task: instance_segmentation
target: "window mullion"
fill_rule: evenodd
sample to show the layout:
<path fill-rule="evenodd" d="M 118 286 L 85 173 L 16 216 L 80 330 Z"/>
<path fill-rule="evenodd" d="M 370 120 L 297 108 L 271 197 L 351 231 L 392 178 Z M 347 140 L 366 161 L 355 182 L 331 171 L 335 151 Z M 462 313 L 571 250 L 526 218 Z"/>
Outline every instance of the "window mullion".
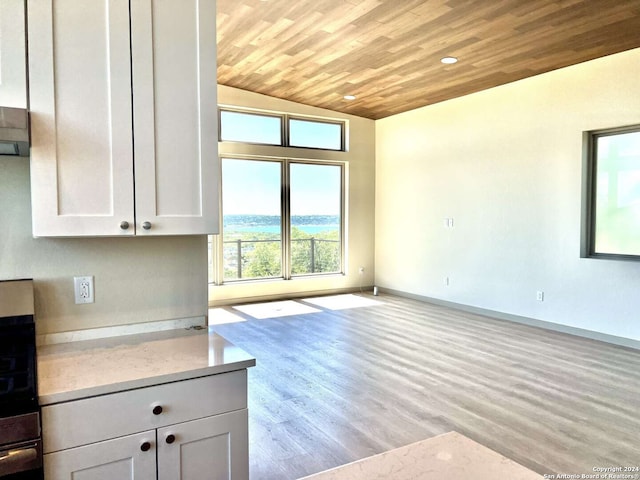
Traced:
<path fill-rule="evenodd" d="M 283 277 L 286 281 L 291 279 L 291 228 L 290 205 L 290 185 L 289 162 L 287 159 L 282 162 L 282 259 Z"/>
<path fill-rule="evenodd" d="M 289 116 L 285 114 L 282 118 L 282 144 L 285 148 L 290 146 L 290 141 L 289 120 Z"/>
<path fill-rule="evenodd" d="M 347 245 L 346 228 L 347 209 L 346 194 L 347 176 L 346 165 L 342 165 L 340 172 L 340 227 L 340 272 L 344 274 L 346 270 L 345 245 Z"/>

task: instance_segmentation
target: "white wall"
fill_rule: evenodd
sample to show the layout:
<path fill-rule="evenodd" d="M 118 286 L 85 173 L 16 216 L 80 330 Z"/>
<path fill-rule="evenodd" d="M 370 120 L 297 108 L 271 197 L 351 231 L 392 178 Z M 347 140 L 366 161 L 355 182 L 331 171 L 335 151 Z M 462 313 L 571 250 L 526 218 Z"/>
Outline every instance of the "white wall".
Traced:
<path fill-rule="evenodd" d="M 640 336 L 640 263 L 580 258 L 582 131 L 640 123 L 640 48 L 376 121 L 376 284 L 403 292 L 638 340 Z M 454 217 L 454 229 L 444 229 L 443 218 Z M 536 301 L 537 290 L 544 290 L 544 302 Z M 450 277 L 450 286 L 443 284 L 446 276 Z"/>
<path fill-rule="evenodd" d="M 262 281 L 229 283 L 217 286 L 211 285 L 209 289 L 210 304 L 219 304 L 272 297 L 322 293 L 358 288 L 373 285 L 374 262 L 375 136 L 375 122 L 364 118 L 347 115 L 224 86 L 218 86 L 218 100 L 220 105 L 252 108 L 271 111 L 346 120 L 348 124 L 350 143 L 348 152 L 324 152 L 320 155 L 312 150 L 306 149 L 251 145 L 224 142 L 220 142 L 220 154 L 271 156 L 283 158 L 314 159 L 329 156 L 330 160 L 346 162 L 348 182 L 346 223 L 347 245 L 345 275 L 335 275 L 299 278 L 285 281 Z M 357 269 L 361 266 L 365 266 L 365 274 L 360 276 Z"/>
<path fill-rule="evenodd" d="M 33 278 L 35 287 L 37 332 L 41 334 L 162 320 L 201 317 L 207 314 L 207 253 L 205 236 L 150 238 L 73 238 L 51 239 L 32 237 L 28 158 L 0 156 L 0 279 Z M 73 295 L 73 275 L 95 275 L 95 304 L 75 305 Z"/>

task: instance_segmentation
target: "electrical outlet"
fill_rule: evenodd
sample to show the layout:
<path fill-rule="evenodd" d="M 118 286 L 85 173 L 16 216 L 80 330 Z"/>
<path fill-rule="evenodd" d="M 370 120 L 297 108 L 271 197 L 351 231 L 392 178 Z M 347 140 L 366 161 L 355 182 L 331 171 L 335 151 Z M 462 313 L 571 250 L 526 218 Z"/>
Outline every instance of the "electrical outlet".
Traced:
<path fill-rule="evenodd" d="M 449 286 L 450 284 L 450 280 L 448 276 L 444 278 L 444 284 L 445 286 Z"/>
<path fill-rule="evenodd" d="M 360 266 L 358 271 L 359 275 L 363 275 L 365 270 L 365 268 L 366 267 Z"/>
<path fill-rule="evenodd" d="M 544 301 L 544 292 L 542 291 L 537 291 L 536 296 L 537 301 L 541 301 L 540 302 Z"/>
<path fill-rule="evenodd" d="M 74 282 L 75 304 L 81 304 L 94 303 L 94 276 L 80 276 L 78 277 L 74 277 Z"/>

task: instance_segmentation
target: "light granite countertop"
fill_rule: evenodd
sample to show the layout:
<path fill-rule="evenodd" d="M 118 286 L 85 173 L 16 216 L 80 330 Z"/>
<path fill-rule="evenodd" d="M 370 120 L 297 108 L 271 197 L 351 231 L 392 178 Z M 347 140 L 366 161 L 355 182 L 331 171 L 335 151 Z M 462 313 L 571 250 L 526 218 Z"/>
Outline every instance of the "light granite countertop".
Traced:
<path fill-rule="evenodd" d="M 305 477 L 303 480 L 464 480 L 470 479 L 479 480 L 542 480 L 542 476 L 456 432 L 450 432 L 360 460 L 346 465 Z"/>
<path fill-rule="evenodd" d="M 255 365 L 255 358 L 215 333 L 210 328 L 201 330 L 175 330 L 122 336 L 37 347 L 38 391 L 41 406 L 154 385 L 244 369 Z"/>

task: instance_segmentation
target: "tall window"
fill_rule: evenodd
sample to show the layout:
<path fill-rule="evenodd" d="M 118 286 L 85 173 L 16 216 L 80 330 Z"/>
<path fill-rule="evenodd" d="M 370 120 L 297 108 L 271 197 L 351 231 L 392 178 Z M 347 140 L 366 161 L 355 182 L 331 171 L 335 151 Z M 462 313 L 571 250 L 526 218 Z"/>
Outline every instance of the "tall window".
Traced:
<path fill-rule="evenodd" d="M 290 279 L 303 276 L 343 273 L 344 246 L 343 220 L 345 183 L 345 164 L 334 159 L 347 149 L 346 121 L 295 116 L 285 113 L 264 112 L 221 108 L 219 138 L 222 143 L 222 234 L 214 240 L 211 236 L 210 280 L 218 283 L 268 279 Z M 282 158 L 283 146 L 315 150 L 314 160 Z M 241 154 L 225 155 L 225 141 L 246 144 L 239 150 L 252 153 L 245 156 Z M 272 147 L 275 156 L 264 157 L 264 152 Z M 296 157 L 300 157 L 300 150 L 291 150 Z M 263 145 L 258 149 L 252 149 L 254 144 Z"/>
<path fill-rule="evenodd" d="M 585 135 L 587 152 L 584 206 L 583 238 L 582 251 L 583 256 L 640 259 L 640 126 L 590 132 Z"/>
<path fill-rule="evenodd" d="M 303 275 L 338 273 L 342 271 L 342 218 L 343 166 L 339 164 L 322 164 L 283 160 L 254 160 L 231 158 L 222 158 L 223 224 L 223 278 L 225 282 L 251 279 L 288 278 Z"/>

